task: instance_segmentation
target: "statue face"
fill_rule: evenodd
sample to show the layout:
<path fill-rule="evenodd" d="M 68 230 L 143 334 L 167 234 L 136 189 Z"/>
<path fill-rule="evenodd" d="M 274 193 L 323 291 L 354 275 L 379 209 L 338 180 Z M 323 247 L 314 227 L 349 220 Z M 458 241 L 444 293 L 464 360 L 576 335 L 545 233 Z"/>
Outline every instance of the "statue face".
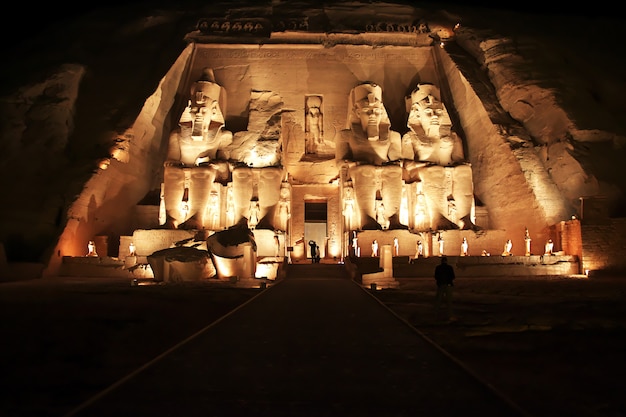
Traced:
<path fill-rule="evenodd" d="M 369 141 L 379 140 L 379 126 L 383 116 L 384 110 L 380 102 L 368 103 L 370 104 L 365 103 L 357 104 L 355 111 L 356 116 L 360 120 L 362 129 L 366 134 Z"/>
<path fill-rule="evenodd" d="M 422 124 L 421 123 L 420 112 L 420 108 L 419 104 L 415 103 L 413 103 L 410 110 L 408 118 L 408 125 L 409 127 Z"/>
<path fill-rule="evenodd" d="M 209 102 L 206 106 L 200 107 L 199 111 L 202 113 L 202 117 L 204 124 L 208 124 L 212 121 L 216 120 L 216 116 L 218 112 L 218 103 L 215 101 Z"/>
<path fill-rule="evenodd" d="M 368 126 L 378 126 L 382 119 L 383 111 L 381 103 L 375 103 L 373 104 L 369 104 L 361 105 L 357 106 L 356 110 L 356 114 L 359 119 L 364 130 L 366 130 Z"/>
<path fill-rule="evenodd" d="M 449 119 L 446 115 L 446 112 L 441 104 L 442 103 L 434 102 L 424 107 L 423 106 L 419 114 L 420 123 L 428 136 L 439 137 L 439 127 L 442 122 L 447 123 Z"/>

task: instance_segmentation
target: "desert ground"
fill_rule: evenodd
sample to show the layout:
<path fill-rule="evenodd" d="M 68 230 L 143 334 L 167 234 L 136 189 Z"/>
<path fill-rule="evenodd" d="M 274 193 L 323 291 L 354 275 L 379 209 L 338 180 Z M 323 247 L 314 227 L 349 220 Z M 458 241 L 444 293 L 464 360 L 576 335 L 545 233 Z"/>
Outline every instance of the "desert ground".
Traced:
<path fill-rule="evenodd" d="M 454 295 L 453 321 L 440 316 L 434 310 L 434 281 L 426 278 L 400 279 L 400 289 L 368 291 L 427 338 L 448 352 L 472 372 L 518 404 L 532 416 L 613 417 L 626 416 L 626 402 L 622 390 L 626 374 L 626 302 L 626 277 L 571 278 L 567 277 L 492 277 L 457 279 Z M 3 376 L 0 380 L 0 415 L 9 417 L 60 416 L 260 293 L 262 289 L 221 287 L 199 283 L 135 286 L 123 279 L 52 278 L 0 283 L 2 352 L 0 366 Z"/>

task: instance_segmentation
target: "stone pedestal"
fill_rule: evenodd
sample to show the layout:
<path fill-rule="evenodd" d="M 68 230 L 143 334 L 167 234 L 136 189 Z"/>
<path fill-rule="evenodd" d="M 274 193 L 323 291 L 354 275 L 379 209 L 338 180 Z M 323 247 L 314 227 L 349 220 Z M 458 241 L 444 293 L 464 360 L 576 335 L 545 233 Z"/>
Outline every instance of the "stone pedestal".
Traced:
<path fill-rule="evenodd" d="M 388 278 L 393 278 L 393 260 L 392 249 L 391 245 L 383 245 L 381 249 L 380 260 L 379 265 L 383 270 L 383 277 Z"/>
<path fill-rule="evenodd" d="M 381 246 L 380 254 L 379 265 L 383 272 L 377 272 L 369 274 L 362 274 L 362 285 L 367 288 L 373 289 L 398 288 L 400 284 L 393 278 L 393 264 L 392 245 L 386 244 Z"/>

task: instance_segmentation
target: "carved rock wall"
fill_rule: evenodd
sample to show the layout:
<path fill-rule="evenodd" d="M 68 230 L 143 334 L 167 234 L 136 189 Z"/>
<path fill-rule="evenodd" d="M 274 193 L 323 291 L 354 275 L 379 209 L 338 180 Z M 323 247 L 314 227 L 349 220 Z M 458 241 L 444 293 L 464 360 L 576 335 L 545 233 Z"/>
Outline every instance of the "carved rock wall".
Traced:
<path fill-rule="evenodd" d="M 594 59 L 608 49 L 608 45 L 600 45 L 582 53 L 586 42 L 583 29 L 573 24 L 559 35 L 571 37 L 572 45 L 581 44 L 581 51 L 570 48 L 562 48 L 552 56 L 546 53 L 555 38 L 546 35 L 545 45 L 539 46 L 529 38 L 507 37 L 491 29 L 461 28 L 456 34 L 456 41 L 484 67 L 501 107 L 528 132 L 528 137 L 521 140 L 526 147 L 536 147 L 536 154 L 565 200 L 565 210 L 578 215 L 578 199 L 582 196 L 602 195 L 607 197 L 612 215 L 624 215 L 624 203 L 626 184 L 618 170 L 607 172 L 606 166 L 617 166 L 626 155 L 624 127 L 615 121 L 614 107 L 608 103 L 624 100 L 624 85 L 616 73 L 610 61 Z M 595 75 L 589 66 L 602 67 L 603 75 Z M 554 30 L 547 21 L 546 33 Z M 575 79 L 582 74 L 588 78 L 582 81 Z M 559 59 L 569 64 L 560 67 Z M 540 65 L 541 70 L 531 70 Z M 537 21 L 545 19 L 537 15 Z"/>

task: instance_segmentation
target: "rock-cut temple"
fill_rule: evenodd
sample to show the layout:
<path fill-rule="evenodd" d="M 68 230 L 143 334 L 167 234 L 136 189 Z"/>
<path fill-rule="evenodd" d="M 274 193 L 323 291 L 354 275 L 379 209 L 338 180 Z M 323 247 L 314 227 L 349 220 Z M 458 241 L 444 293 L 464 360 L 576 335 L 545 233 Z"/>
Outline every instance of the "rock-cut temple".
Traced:
<path fill-rule="evenodd" d="M 88 274 L 110 263 L 116 273 L 167 281 L 205 279 L 244 283 L 276 278 L 283 264 L 303 262 L 352 263 L 375 258 L 379 269 L 368 273 L 380 285 L 393 286 L 394 275 L 411 266 L 419 276 L 419 261 L 425 262 L 424 274 L 431 275 L 433 261 L 442 254 L 454 258 L 458 266 L 471 265 L 484 274 L 491 267 L 529 268 L 544 274 L 582 273 L 580 223 L 571 217 L 570 202 L 562 196 L 538 160 L 520 159 L 510 147 L 478 93 L 454 42 L 454 29 L 411 17 L 410 21 L 380 30 L 380 22 L 354 30 L 329 32 L 315 29 L 307 17 L 278 23 L 262 19 L 206 18 L 186 37 L 187 45 L 131 128 L 121 137 L 72 210 L 110 199 L 108 220 L 88 226 L 71 218 L 57 246 L 57 266 L 61 274 Z M 523 174 L 533 165 L 533 181 Z M 103 208 L 99 217 L 108 218 Z"/>

